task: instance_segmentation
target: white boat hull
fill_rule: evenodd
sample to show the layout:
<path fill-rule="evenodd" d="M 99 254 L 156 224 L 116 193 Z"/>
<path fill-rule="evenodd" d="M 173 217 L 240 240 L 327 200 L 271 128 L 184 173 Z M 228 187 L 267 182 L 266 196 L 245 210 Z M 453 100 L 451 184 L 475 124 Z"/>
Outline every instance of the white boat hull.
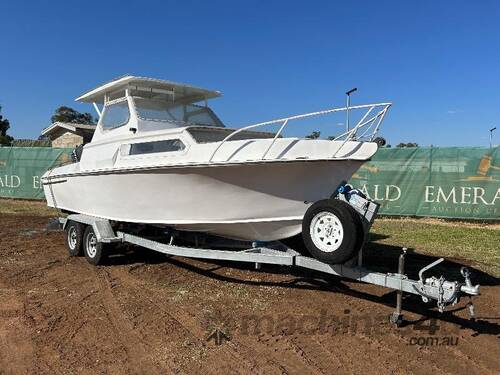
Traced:
<path fill-rule="evenodd" d="M 194 167 L 167 167 L 122 171 L 111 171 L 92 173 L 77 173 L 57 176 L 59 167 L 49 172 L 52 178 L 44 186 L 48 205 L 72 212 L 85 214 L 122 222 L 169 225 L 183 230 L 199 231 L 236 239 L 271 241 L 293 236 L 301 232 L 301 221 L 308 207 L 315 201 L 330 197 L 341 181 L 347 181 L 364 161 L 358 160 L 318 160 L 314 161 L 298 161 L 272 162 Z"/>

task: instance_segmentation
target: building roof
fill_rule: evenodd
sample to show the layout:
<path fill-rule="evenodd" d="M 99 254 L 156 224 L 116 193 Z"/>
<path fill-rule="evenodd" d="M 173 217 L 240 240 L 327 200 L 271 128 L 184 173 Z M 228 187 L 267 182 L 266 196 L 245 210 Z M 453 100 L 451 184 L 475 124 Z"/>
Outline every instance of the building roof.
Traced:
<path fill-rule="evenodd" d="M 63 129 L 65 129 L 75 133 L 78 133 L 79 130 L 84 132 L 88 131 L 92 132 L 96 129 L 96 125 L 80 124 L 74 123 L 56 122 L 42 130 L 41 135 L 47 135 L 52 134 Z"/>
<path fill-rule="evenodd" d="M 191 102 L 214 98 L 222 95 L 219 91 L 209 90 L 181 83 L 151 78 L 126 75 L 99 86 L 94 89 L 87 92 L 75 99 L 77 101 L 95 103 L 102 103 L 105 96 L 118 91 L 123 90 L 128 87 L 134 90 L 138 90 L 142 92 L 146 92 L 171 95 L 175 101 Z"/>

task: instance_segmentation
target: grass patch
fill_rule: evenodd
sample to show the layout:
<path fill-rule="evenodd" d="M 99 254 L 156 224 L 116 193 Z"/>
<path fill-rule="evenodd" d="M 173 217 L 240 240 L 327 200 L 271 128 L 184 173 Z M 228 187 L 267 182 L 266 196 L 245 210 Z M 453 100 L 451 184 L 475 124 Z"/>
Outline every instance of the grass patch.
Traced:
<path fill-rule="evenodd" d="M 59 211 L 53 208 L 48 207 L 45 201 L 24 200 L 10 199 L 0 199 L 0 214 L 21 214 L 39 216 L 55 216 L 60 215 Z"/>
<path fill-rule="evenodd" d="M 429 221 L 425 219 L 389 219 L 377 218 L 370 232 L 374 234 L 374 242 L 393 246 L 413 248 L 419 253 L 436 256 L 469 260 L 480 269 L 496 277 L 500 277 L 500 230 L 498 224 L 477 224 L 448 222 L 444 221 Z"/>

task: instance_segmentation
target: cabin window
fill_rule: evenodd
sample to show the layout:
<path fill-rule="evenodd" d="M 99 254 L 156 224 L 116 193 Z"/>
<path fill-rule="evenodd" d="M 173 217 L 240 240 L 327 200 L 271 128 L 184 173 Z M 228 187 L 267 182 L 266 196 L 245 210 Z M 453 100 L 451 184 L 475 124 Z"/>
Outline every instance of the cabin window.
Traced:
<path fill-rule="evenodd" d="M 140 99 L 135 99 L 136 106 L 136 110 L 139 118 L 146 120 L 161 121 L 167 121 L 178 120 L 174 113 L 165 108 L 164 104 L 160 102 L 144 100 Z"/>
<path fill-rule="evenodd" d="M 199 125 L 203 125 L 216 126 L 218 125 L 209 109 L 205 107 L 191 105 L 187 107 L 186 113 L 185 115 L 188 122 Z"/>
<path fill-rule="evenodd" d="M 146 154 L 168 152 L 181 151 L 185 149 L 185 145 L 183 143 L 180 139 L 171 139 L 165 140 L 130 144 L 129 155 L 133 155 Z"/>
<path fill-rule="evenodd" d="M 119 127 L 124 125 L 128 122 L 130 115 L 129 109 L 127 100 L 117 103 L 106 106 L 103 115 L 101 123 L 103 129 L 107 130 Z"/>
<path fill-rule="evenodd" d="M 196 125 L 223 127 L 222 123 L 210 108 L 196 105 L 194 104 L 181 104 L 158 101 L 150 99 L 144 99 L 135 97 L 134 101 L 138 117 L 143 120 L 149 121 L 176 122 L 182 123 L 178 126 L 185 126 L 186 123 Z"/>

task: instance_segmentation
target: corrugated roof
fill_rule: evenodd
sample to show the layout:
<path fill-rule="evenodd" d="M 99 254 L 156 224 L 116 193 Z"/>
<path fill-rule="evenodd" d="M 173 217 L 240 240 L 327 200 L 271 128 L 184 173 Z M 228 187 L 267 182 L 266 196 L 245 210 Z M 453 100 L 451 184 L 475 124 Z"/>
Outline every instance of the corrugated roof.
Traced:
<path fill-rule="evenodd" d="M 97 125 L 82 124 L 72 123 L 60 122 L 56 122 L 42 130 L 41 135 L 46 135 L 51 133 L 55 131 L 60 128 L 66 129 L 71 131 L 76 133 L 78 129 L 87 130 L 95 130 Z"/>

